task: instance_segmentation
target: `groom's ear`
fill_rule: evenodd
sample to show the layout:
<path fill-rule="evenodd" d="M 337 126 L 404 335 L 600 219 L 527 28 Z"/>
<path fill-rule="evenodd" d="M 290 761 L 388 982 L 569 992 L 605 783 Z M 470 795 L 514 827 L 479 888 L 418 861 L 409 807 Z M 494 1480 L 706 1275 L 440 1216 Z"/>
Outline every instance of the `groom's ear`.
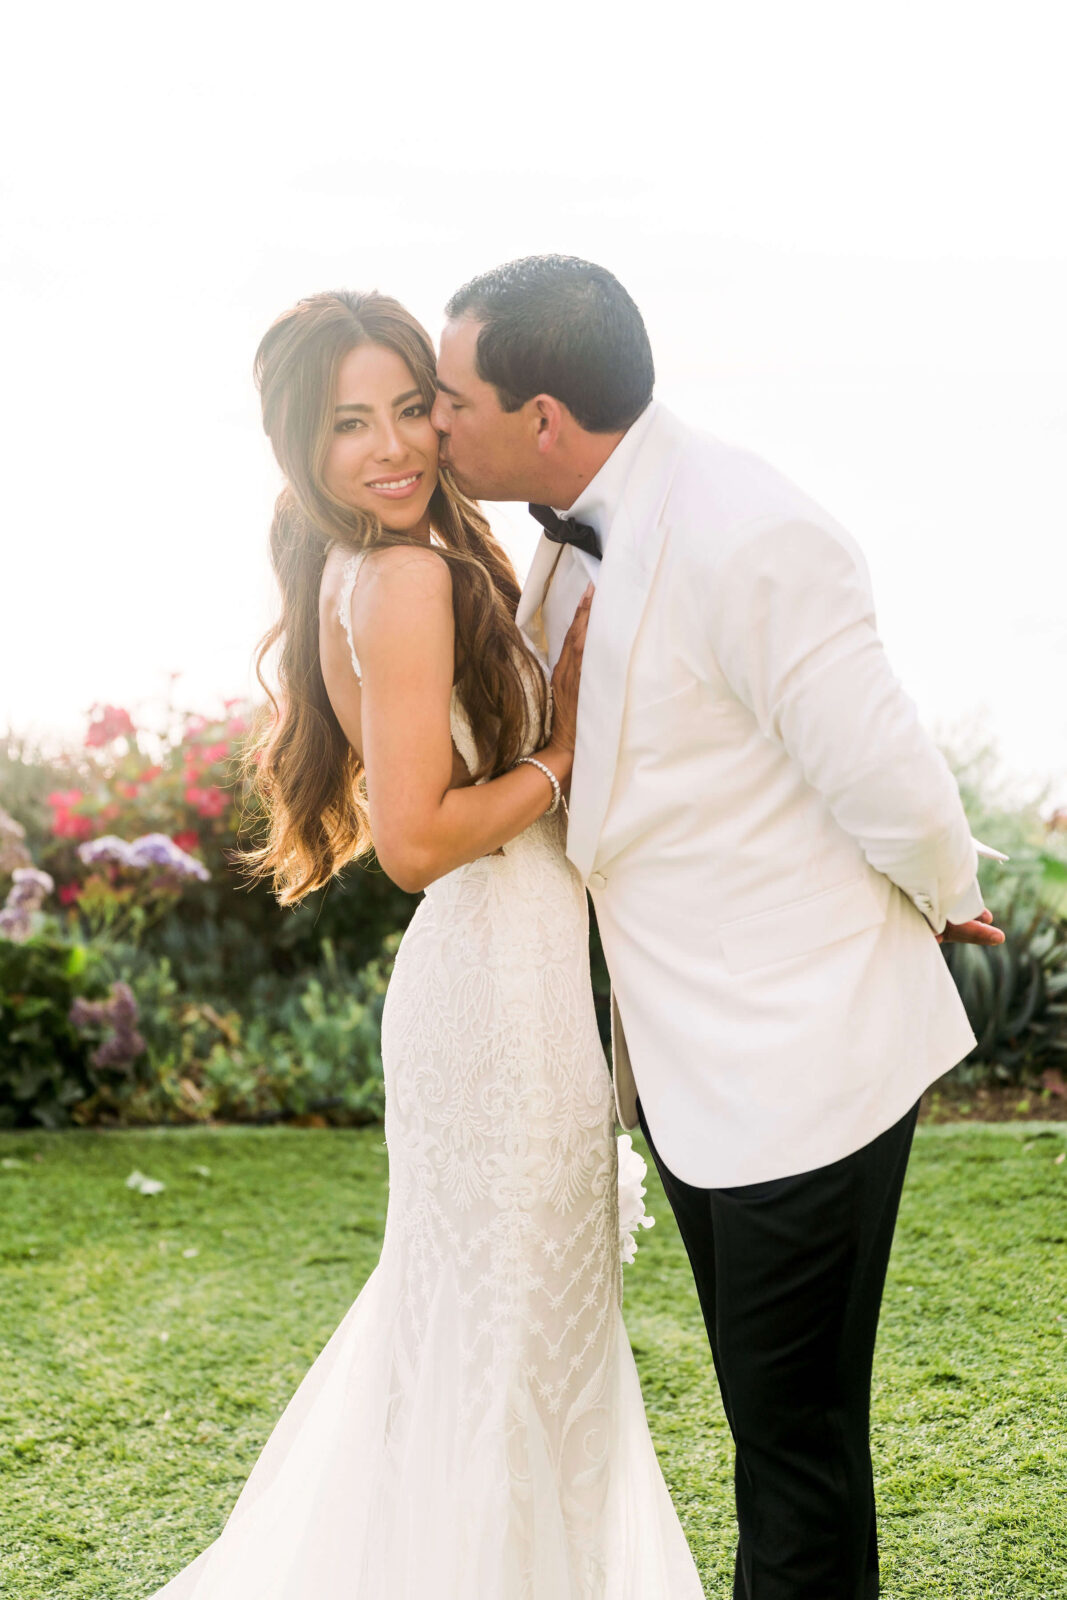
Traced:
<path fill-rule="evenodd" d="M 566 420 L 566 408 L 551 395 L 541 394 L 532 398 L 528 403 L 530 409 L 536 447 L 541 454 L 545 454 L 557 445 Z"/>

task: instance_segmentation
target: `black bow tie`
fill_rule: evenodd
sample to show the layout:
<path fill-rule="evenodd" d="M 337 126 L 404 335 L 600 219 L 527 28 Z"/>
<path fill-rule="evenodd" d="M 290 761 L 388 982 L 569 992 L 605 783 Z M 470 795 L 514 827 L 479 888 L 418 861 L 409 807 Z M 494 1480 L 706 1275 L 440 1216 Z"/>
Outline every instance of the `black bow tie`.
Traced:
<path fill-rule="evenodd" d="M 598 559 L 602 558 L 602 549 L 599 537 L 595 529 L 572 518 L 562 518 L 548 505 L 530 504 L 528 508 L 531 514 L 544 530 L 548 538 L 554 542 L 571 544 Z"/>

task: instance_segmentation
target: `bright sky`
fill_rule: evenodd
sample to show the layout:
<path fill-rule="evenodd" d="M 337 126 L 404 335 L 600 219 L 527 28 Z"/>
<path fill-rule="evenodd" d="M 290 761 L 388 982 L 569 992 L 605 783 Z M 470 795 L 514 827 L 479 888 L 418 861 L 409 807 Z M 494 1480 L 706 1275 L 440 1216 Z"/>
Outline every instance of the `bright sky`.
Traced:
<path fill-rule="evenodd" d="M 380 288 L 404 300 L 436 336 L 446 296 L 471 274 L 521 254 L 559 249 L 608 264 L 642 306 L 657 357 L 659 398 L 690 420 L 767 455 L 848 527 L 867 552 L 889 658 L 936 735 L 970 724 L 998 742 L 1005 771 L 1028 793 L 1047 777 L 1067 805 L 1067 212 L 1061 193 L 1067 130 L 1055 2 L 992 8 L 918 0 L 878 8 L 820 1 L 511 6 L 492 0 L 364 7 L 105 4 L 23 9 L 6 33 L 0 273 L 5 602 L 0 644 L 0 724 L 80 736 L 90 703 L 111 700 L 150 717 L 173 670 L 182 703 L 204 712 L 253 687 L 252 652 L 274 609 L 266 530 L 279 479 L 261 430 L 250 362 L 262 331 L 295 298 L 329 287 Z M 537 532 L 521 507 L 492 512 L 523 572 Z"/>

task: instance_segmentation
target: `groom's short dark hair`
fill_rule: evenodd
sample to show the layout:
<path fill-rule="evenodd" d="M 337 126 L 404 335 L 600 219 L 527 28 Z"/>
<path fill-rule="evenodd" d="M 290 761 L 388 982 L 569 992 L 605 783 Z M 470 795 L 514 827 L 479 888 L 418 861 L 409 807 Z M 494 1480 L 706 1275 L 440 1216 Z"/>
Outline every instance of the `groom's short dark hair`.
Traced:
<path fill-rule="evenodd" d="M 482 324 L 477 343 L 478 376 L 495 386 L 503 409 L 512 413 L 537 393 L 549 394 L 567 406 L 581 427 L 592 432 L 613 432 L 627 428 L 652 399 L 654 367 L 648 336 L 638 308 L 623 286 L 607 269 L 573 256 L 543 255 L 515 260 L 471 280 L 453 295 L 446 308 L 449 319 L 470 316 Z"/>

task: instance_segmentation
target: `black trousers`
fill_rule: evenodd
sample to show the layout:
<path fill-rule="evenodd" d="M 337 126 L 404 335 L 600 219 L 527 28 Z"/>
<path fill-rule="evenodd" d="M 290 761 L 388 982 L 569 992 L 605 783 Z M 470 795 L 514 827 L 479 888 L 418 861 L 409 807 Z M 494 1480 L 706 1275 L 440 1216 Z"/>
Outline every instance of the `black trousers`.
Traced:
<path fill-rule="evenodd" d="M 901 1120 L 858 1151 L 831 1164 L 794 1176 L 737 1187 L 704 1189 L 682 1182 L 663 1164 L 638 1104 L 639 1118 L 681 1232 L 694 1273 L 726 1415 L 735 1442 L 735 1495 L 739 1530 L 733 1600 L 875 1600 L 880 1588 L 869 1422 L 871 1371 L 881 1299 L 903 1181 L 918 1111 L 918 1102 Z"/>

